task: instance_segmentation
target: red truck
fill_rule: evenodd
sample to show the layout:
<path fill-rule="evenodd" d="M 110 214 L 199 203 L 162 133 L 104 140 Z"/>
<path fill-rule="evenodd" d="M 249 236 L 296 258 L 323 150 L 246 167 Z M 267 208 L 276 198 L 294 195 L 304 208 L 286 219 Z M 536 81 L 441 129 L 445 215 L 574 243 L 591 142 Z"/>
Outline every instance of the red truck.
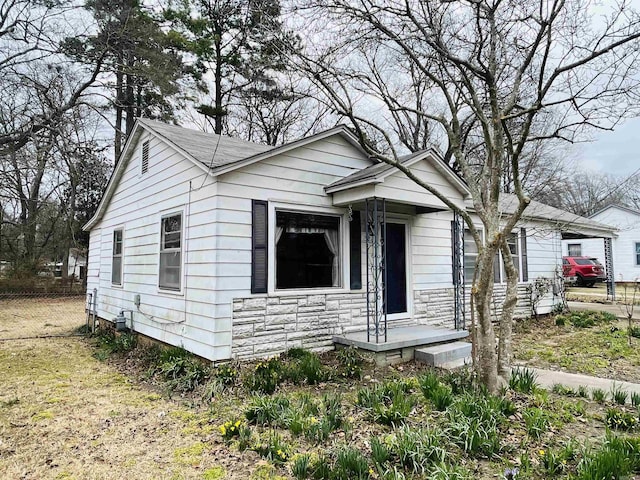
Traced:
<path fill-rule="evenodd" d="M 602 282 L 606 280 L 605 270 L 602 264 L 595 257 L 577 256 L 565 256 L 563 259 L 563 274 L 567 283 L 574 283 L 580 286 L 592 287 L 597 282 Z"/>

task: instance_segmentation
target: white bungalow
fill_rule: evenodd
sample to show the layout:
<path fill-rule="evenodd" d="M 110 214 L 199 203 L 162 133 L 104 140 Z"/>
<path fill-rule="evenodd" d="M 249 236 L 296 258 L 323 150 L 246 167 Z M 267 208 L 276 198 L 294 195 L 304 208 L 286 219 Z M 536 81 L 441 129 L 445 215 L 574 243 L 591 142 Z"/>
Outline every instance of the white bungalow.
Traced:
<path fill-rule="evenodd" d="M 395 169 L 370 159 L 347 128 L 339 127 L 275 148 L 140 119 L 134 127 L 94 218 L 84 227 L 91 232 L 87 284 L 98 318 L 110 321 L 123 311 L 130 329 L 168 344 L 177 345 L 210 360 L 242 359 L 273 355 L 295 346 L 319 350 L 331 348 L 335 342 L 356 344 L 384 354 L 389 362 L 413 355 L 412 347 L 466 336 L 464 272 L 472 272 L 475 246 L 465 238 L 462 223 L 443 203 Z M 561 231 L 571 228 L 597 236 L 611 236 L 608 227 L 536 203 L 513 235 L 510 245 L 521 275 L 519 315 L 531 314 L 529 283 L 540 276 L 553 279 L 561 262 Z M 453 203 L 464 206 L 469 194 L 465 185 L 433 150 L 407 156 L 403 161 L 417 175 L 446 193 Z M 549 311 L 560 298 L 549 290 L 538 311 Z M 504 294 L 502 268 L 496 268 L 496 296 Z M 508 197 L 503 206 L 505 212 L 510 206 Z"/>

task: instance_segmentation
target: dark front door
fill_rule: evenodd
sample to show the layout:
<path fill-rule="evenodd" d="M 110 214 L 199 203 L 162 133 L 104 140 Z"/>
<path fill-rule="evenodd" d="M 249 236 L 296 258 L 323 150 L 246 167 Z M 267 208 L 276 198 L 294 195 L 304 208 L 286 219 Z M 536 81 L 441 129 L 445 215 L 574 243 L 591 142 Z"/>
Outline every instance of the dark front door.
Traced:
<path fill-rule="evenodd" d="M 386 255 L 385 259 L 386 277 L 386 297 L 387 303 L 386 314 L 403 313 L 407 311 L 406 280 L 406 240 L 405 225 L 396 223 L 386 223 Z"/>

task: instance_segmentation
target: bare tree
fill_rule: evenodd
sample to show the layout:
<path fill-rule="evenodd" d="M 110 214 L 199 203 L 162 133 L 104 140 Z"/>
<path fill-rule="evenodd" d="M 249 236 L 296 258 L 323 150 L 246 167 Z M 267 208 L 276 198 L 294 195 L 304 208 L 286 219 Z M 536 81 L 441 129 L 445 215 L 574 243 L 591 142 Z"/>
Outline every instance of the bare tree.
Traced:
<path fill-rule="evenodd" d="M 531 201 L 523 185 L 523 162 L 536 142 L 561 139 L 572 143 L 590 128 L 612 129 L 621 117 L 637 113 L 632 107 L 637 106 L 640 26 L 638 14 L 623 0 L 607 9 L 600 5 L 596 19 L 592 4 L 576 0 L 527 1 L 521 0 L 415 1 L 319 0 L 305 11 L 315 24 L 328 18 L 332 24 L 322 24 L 323 32 L 335 31 L 346 41 L 320 49 L 317 43 L 332 36 L 324 34 L 296 60 L 322 90 L 335 111 L 349 120 L 367 152 L 380 160 L 394 166 L 463 217 L 480 250 L 471 294 L 478 326 L 472 328 L 479 377 L 491 391 L 496 391 L 510 370 L 512 319 L 517 299 L 517 273 L 506 240 Z M 428 139 L 416 125 L 428 125 L 442 136 L 447 156 L 468 184 L 474 212 L 483 224 L 479 229 L 468 211 L 459 207 L 435 186 L 425 183 L 399 161 L 401 143 L 413 149 L 425 143 L 405 141 L 406 118 L 414 118 L 413 132 Z M 506 296 L 496 332 L 492 323 L 493 263 L 497 250 L 503 253 L 507 281 Z M 502 211 L 499 204 L 507 175 L 517 200 L 511 213 Z M 386 140 L 388 154 L 383 154 L 366 142 L 376 132 Z"/>

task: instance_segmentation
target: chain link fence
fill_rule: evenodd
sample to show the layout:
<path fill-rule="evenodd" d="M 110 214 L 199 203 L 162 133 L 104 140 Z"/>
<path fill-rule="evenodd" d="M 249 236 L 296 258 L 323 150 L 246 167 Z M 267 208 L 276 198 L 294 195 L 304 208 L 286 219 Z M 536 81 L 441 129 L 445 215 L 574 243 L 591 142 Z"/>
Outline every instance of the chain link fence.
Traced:
<path fill-rule="evenodd" d="M 0 341 L 31 338 L 41 338 L 80 335 L 84 334 L 87 323 L 86 306 L 92 304 L 84 294 L 72 293 L 0 293 Z"/>

